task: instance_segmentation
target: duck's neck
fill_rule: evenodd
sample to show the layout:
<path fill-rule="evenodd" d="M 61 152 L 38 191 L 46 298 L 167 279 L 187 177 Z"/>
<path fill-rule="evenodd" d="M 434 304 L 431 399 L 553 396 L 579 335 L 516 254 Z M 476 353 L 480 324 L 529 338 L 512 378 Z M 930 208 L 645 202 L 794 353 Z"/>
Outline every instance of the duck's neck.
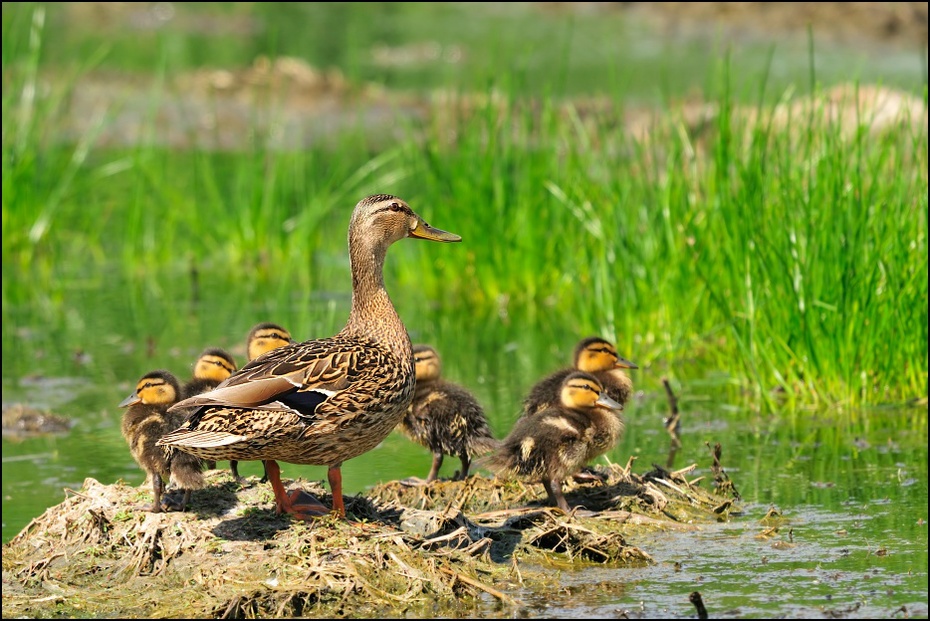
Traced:
<path fill-rule="evenodd" d="M 384 285 L 383 269 L 387 248 L 385 244 L 367 244 L 359 239 L 350 239 L 349 251 L 353 290 L 351 308 L 348 320 L 342 331 L 344 335 L 364 337 L 378 341 L 381 345 L 391 350 L 402 360 L 412 360 L 411 342 L 405 327 L 396 311 Z"/>

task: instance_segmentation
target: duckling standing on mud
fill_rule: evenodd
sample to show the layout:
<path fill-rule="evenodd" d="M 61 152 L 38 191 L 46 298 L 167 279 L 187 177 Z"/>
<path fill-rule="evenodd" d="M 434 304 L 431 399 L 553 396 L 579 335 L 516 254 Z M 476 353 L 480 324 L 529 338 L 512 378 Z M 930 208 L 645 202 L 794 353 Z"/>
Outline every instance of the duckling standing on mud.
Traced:
<path fill-rule="evenodd" d="M 193 376 L 181 389 L 181 398 L 187 398 L 213 389 L 237 370 L 236 362 L 230 353 L 221 348 L 208 348 L 201 353 L 194 365 Z M 216 467 L 216 462 L 211 460 L 204 460 L 206 469 L 212 469 Z M 233 475 L 238 479 L 238 474 L 231 464 Z"/>
<path fill-rule="evenodd" d="M 420 344 L 412 348 L 415 366 L 416 383 L 413 401 L 399 426 L 400 430 L 412 440 L 429 449 L 433 456 L 432 465 L 425 483 L 436 480 L 445 455 L 456 455 L 461 462 L 461 470 L 454 475 L 452 480 L 463 480 L 467 477 L 472 456 L 488 452 L 499 447 L 500 442 L 493 437 L 482 407 L 474 396 L 466 389 L 441 377 L 442 368 L 441 359 L 436 349 L 428 345 Z"/>
<path fill-rule="evenodd" d="M 573 357 L 573 367 L 566 367 L 552 373 L 535 384 L 524 399 L 523 408 L 523 415 L 531 415 L 539 412 L 560 401 L 560 392 L 564 379 L 573 371 L 583 371 L 596 377 L 603 387 L 607 395 L 622 406 L 626 404 L 632 392 L 632 380 L 622 369 L 639 369 L 636 364 L 620 356 L 612 343 L 600 337 L 593 336 L 581 340 L 576 346 Z"/>
<path fill-rule="evenodd" d="M 168 408 L 179 400 L 181 388 L 177 379 L 171 372 L 156 370 L 145 375 L 138 381 L 135 391 L 118 405 L 128 408 L 121 421 L 121 431 L 128 444 L 133 457 L 151 479 L 154 500 L 149 510 L 156 513 L 162 511 L 162 497 L 165 490 L 165 478 L 184 491 L 183 499 L 177 508 L 183 511 L 189 501 L 192 490 L 204 487 L 203 466 L 199 458 L 173 449 L 167 450 L 155 444 L 159 439 L 183 423 L 187 412 L 167 413 Z"/>
<path fill-rule="evenodd" d="M 532 482 L 542 482 L 550 503 L 569 514 L 569 507 L 562 490 L 562 480 L 576 473 L 589 461 L 603 454 L 615 446 L 622 436 L 624 425 L 621 415 L 622 406 L 608 395 L 596 377 L 584 372 L 576 371 L 568 374 L 562 382 L 560 392 L 560 401 L 535 414 L 522 416 L 502 443 L 502 447 L 481 462 L 500 474 L 516 476 Z"/>

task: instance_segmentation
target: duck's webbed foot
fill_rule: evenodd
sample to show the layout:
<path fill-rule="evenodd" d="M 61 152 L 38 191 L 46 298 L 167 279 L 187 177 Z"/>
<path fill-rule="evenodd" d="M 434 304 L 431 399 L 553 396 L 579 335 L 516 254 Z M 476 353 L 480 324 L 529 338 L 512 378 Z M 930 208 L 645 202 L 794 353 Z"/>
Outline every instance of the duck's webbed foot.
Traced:
<path fill-rule="evenodd" d="M 328 515 L 331 510 L 314 496 L 303 490 L 298 489 L 291 492 L 287 495 L 289 505 L 278 508 L 278 513 L 287 512 L 297 519 L 307 520 Z"/>
<path fill-rule="evenodd" d="M 287 513 L 298 519 L 307 520 L 327 515 L 331 511 L 312 495 L 302 490 L 295 490 L 289 493 L 285 490 L 280 478 L 280 468 L 274 460 L 264 460 L 265 468 L 274 492 L 276 505 L 276 512 L 280 514 Z"/>
<path fill-rule="evenodd" d="M 182 490 L 177 490 L 182 493 L 179 501 L 174 494 L 170 495 L 167 494 L 162 497 L 162 503 L 164 511 L 185 511 L 190 500 L 190 499 L 193 490 L 186 489 Z"/>
<path fill-rule="evenodd" d="M 598 472 L 589 466 L 586 466 L 573 475 L 574 481 L 579 483 L 594 482 L 598 482 L 602 483 L 606 482 L 607 478 L 606 476 Z"/>

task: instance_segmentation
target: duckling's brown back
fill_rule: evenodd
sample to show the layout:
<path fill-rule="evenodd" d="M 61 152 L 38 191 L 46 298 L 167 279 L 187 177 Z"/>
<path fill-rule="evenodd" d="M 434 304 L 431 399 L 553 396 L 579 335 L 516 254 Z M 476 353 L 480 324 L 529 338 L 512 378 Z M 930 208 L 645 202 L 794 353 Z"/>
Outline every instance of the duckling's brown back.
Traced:
<path fill-rule="evenodd" d="M 503 441 L 500 449 L 482 463 L 495 470 L 533 479 L 563 478 L 573 473 L 583 465 L 587 453 L 584 443 L 591 425 L 590 420 L 582 413 L 560 406 L 552 406 L 542 412 L 531 416 L 524 416 L 518 419 L 513 429 Z"/>

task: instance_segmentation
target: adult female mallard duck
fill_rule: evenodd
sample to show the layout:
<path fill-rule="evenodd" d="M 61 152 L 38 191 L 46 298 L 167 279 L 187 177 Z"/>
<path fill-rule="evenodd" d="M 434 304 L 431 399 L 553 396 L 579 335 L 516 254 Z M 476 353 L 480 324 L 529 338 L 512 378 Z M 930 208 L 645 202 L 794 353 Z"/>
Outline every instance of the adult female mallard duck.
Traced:
<path fill-rule="evenodd" d="M 621 438 L 624 426 L 620 413 L 622 406 L 608 395 L 596 377 L 580 370 L 569 373 L 561 382 L 560 401 L 537 413 L 519 418 L 497 452 L 480 461 L 485 465 L 501 474 L 515 476 L 543 484 L 550 502 L 568 514 L 569 507 L 562 490 L 562 480 L 578 472 L 589 461 L 611 449 Z"/>
<path fill-rule="evenodd" d="M 253 326 L 247 337 L 246 351 L 249 362 L 272 350 L 295 342 L 288 331 L 279 325 L 271 322 L 263 322 Z M 230 469 L 237 482 L 242 480 L 238 471 L 238 460 L 230 460 Z M 259 483 L 264 483 L 268 481 L 267 469 L 266 468 L 264 474 Z"/>
<path fill-rule="evenodd" d="M 197 408 L 185 424 L 158 442 L 204 459 L 263 460 L 274 492 L 277 510 L 304 519 L 328 512 L 324 505 L 298 490 L 288 495 L 283 486 L 277 461 L 300 464 L 328 466 L 328 479 L 333 495 L 332 510 L 344 518 L 341 463 L 373 449 L 397 426 L 411 402 L 416 382 L 409 336 L 384 287 L 383 268 L 387 250 L 396 241 L 408 237 L 444 242 L 462 241 L 458 235 L 431 227 L 401 199 L 388 195 L 373 195 L 359 201 L 353 211 L 347 232 L 352 284 L 352 300 L 348 320 L 340 332 L 332 337 L 310 340 L 277 348 L 253 360 L 212 391 L 179 402 L 174 408 Z"/>
<path fill-rule="evenodd" d="M 413 345 L 416 384 L 413 401 L 398 428 L 412 440 L 429 449 L 433 456 L 432 465 L 425 483 L 436 480 L 445 455 L 456 455 L 461 463 L 461 469 L 452 480 L 463 480 L 467 477 L 472 456 L 496 449 L 500 443 L 492 435 L 483 409 L 474 396 L 463 387 L 442 378 L 442 360 L 435 348 L 424 344 Z"/>
<path fill-rule="evenodd" d="M 618 354 L 615 346 L 609 341 L 600 337 L 592 336 L 583 339 L 576 345 L 573 356 L 573 366 L 560 369 L 543 378 L 532 387 L 523 402 L 523 416 L 537 413 L 558 402 L 561 388 L 565 378 L 575 371 L 583 371 L 595 376 L 603 386 L 608 396 L 622 406 L 627 402 L 632 392 L 632 380 L 622 369 L 638 369 L 637 365 L 622 357 Z"/>
<path fill-rule="evenodd" d="M 129 446 L 132 456 L 151 480 L 154 499 L 149 511 L 162 512 L 162 498 L 165 488 L 164 479 L 168 479 L 184 491 L 183 498 L 178 508 L 184 510 L 190 498 L 191 490 L 202 488 L 205 483 L 202 472 L 202 463 L 197 457 L 174 450 L 167 451 L 157 446 L 158 439 L 182 423 L 182 416 L 168 411 L 169 407 L 177 402 L 181 391 L 177 378 L 168 371 L 157 370 L 146 374 L 138 382 L 135 391 L 125 398 L 119 405 L 128 408 L 121 421 L 121 431 Z"/>

